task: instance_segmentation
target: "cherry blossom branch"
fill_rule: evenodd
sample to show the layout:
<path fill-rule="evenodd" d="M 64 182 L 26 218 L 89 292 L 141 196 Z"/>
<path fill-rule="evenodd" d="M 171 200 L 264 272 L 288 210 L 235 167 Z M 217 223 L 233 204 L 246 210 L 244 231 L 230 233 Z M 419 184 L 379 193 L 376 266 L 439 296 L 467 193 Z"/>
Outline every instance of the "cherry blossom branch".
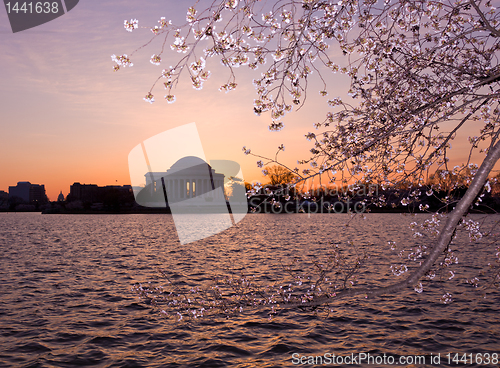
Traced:
<path fill-rule="evenodd" d="M 287 305 L 280 305 L 281 308 L 308 307 L 316 306 L 348 297 L 363 295 L 368 298 L 389 294 L 393 294 L 416 284 L 431 268 L 446 249 L 451 241 L 457 226 L 467 212 L 482 189 L 492 169 L 500 157 L 500 141 L 498 141 L 489 151 L 467 191 L 452 212 L 450 213 L 437 241 L 420 267 L 419 267 L 405 279 L 399 282 L 384 287 L 370 288 L 352 288 L 338 292 L 334 297 L 322 297 L 310 302 L 302 303 L 295 303 Z"/>

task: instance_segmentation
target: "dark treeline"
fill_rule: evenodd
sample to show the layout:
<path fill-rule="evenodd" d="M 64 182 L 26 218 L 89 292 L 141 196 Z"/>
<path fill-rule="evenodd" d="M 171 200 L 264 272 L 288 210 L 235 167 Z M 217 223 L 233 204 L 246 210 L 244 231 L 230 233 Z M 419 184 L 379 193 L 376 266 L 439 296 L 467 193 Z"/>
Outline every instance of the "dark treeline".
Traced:
<path fill-rule="evenodd" d="M 410 185 L 398 188 L 390 187 L 383 189 L 379 185 L 369 184 L 356 187 L 348 186 L 341 188 L 323 188 L 307 191 L 298 191 L 285 185 L 269 185 L 265 186 L 249 198 L 249 211 L 256 213 L 325 213 L 370 212 L 374 213 L 401 212 L 449 212 L 453 207 L 453 203 L 461 198 L 465 193 L 468 187 L 464 185 L 458 185 L 453 188 L 441 187 L 441 190 L 431 189 L 430 185 L 417 188 Z M 498 185 L 492 185 L 491 191 L 484 191 L 471 212 L 492 213 L 500 211 L 500 189 Z"/>

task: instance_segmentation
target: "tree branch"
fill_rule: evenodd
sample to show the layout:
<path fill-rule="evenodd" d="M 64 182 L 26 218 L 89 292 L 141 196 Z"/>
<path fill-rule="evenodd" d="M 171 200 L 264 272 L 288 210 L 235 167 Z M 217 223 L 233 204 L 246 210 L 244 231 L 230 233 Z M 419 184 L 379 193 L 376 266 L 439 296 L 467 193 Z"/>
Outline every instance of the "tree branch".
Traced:
<path fill-rule="evenodd" d="M 487 29 L 496 37 L 500 37 L 500 31 L 491 26 L 491 25 L 488 21 L 484 15 L 484 14 L 473 0 L 470 0 L 470 4 L 473 6 L 477 13 L 480 17 L 486 29 Z"/>
<path fill-rule="evenodd" d="M 317 306 L 329 302 L 348 297 L 352 297 L 360 295 L 366 295 L 366 297 L 374 297 L 397 292 L 413 285 L 423 276 L 429 271 L 441 254 L 445 251 L 452 239 L 455 230 L 463 216 L 467 213 L 474 200 L 479 194 L 491 171 L 500 157 L 500 141 L 498 141 L 489 151 L 467 191 L 455 208 L 449 215 L 446 223 L 440 234 L 438 240 L 421 266 L 412 273 L 405 279 L 401 281 L 385 287 L 380 287 L 372 289 L 368 288 L 353 288 L 342 291 L 332 297 L 321 297 L 313 301 L 305 303 L 292 303 L 279 306 L 285 308 Z"/>

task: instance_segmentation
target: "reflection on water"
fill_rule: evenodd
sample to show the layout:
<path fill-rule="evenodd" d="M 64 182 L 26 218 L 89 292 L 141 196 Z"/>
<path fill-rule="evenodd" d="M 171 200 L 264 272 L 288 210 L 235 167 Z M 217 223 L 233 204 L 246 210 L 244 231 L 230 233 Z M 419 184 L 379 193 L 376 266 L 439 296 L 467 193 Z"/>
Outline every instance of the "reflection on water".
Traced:
<path fill-rule="evenodd" d="M 376 279 L 378 284 L 395 278 L 390 276 L 387 241 L 414 242 L 406 226 L 416 218 L 393 214 L 377 214 L 345 227 L 346 215 L 249 215 L 238 225 L 212 237 L 185 245 L 179 245 L 172 217 L 164 215 L 49 215 L 0 213 L 0 251 L 1 257 L 0 280 L 0 366 L 49 366 L 72 367 L 79 365 L 118 367 L 130 366 L 177 367 L 181 366 L 282 367 L 292 366 L 292 354 L 319 355 L 330 353 L 345 355 L 361 352 L 398 355 L 497 352 L 500 335 L 500 294 L 491 292 L 485 300 L 460 281 L 447 286 L 439 281 L 433 283 L 421 294 L 410 291 L 396 297 L 384 297 L 377 300 L 353 300 L 337 305 L 328 318 L 319 318 L 308 312 L 284 311 L 271 322 L 267 320 L 265 312 L 254 314 L 247 312 L 230 320 L 212 319 L 173 325 L 154 312 L 130 291 L 131 285 L 157 279 L 156 267 L 166 269 L 179 280 L 202 283 L 221 273 L 245 271 L 265 280 L 280 272 L 280 261 L 297 257 L 307 260 L 310 256 L 321 257 L 328 242 L 344 244 L 351 240 L 356 246 L 346 252 L 365 251 L 370 253 L 370 266 L 361 277 L 361 282 Z M 489 255 L 479 252 L 464 240 L 458 255 L 469 262 L 468 269 L 457 267 L 457 277 L 479 267 Z M 455 301 L 449 305 L 440 304 L 439 297 L 443 291 L 452 291 Z M 466 250 L 473 250 L 473 256 L 468 256 Z"/>

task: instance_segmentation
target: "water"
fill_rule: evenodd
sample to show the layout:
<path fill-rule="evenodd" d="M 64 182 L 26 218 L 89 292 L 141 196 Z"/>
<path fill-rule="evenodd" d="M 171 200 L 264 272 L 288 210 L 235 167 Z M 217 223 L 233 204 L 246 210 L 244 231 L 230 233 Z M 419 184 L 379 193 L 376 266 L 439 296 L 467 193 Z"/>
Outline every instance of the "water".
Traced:
<path fill-rule="evenodd" d="M 167 270 L 174 278 L 195 284 L 207 283 L 215 276 L 244 270 L 262 280 L 271 279 L 282 271 L 281 262 L 297 257 L 306 263 L 324 256 L 328 241 L 343 244 L 346 254 L 367 251 L 370 256 L 368 267 L 360 276 L 360 281 L 376 285 L 395 280 L 389 269 L 391 253 L 386 241 L 393 240 L 400 244 L 412 244 L 429 240 L 412 238 L 407 224 L 426 216 L 409 217 L 396 214 L 370 214 L 365 221 L 356 219 L 346 228 L 347 215 L 308 214 L 276 215 L 249 215 L 237 226 L 207 239 L 181 246 L 177 239 L 171 217 L 164 215 L 51 215 L 2 213 L 0 217 L 0 366 L 31 367 L 290 367 L 300 359 L 330 353 L 346 356 L 363 352 L 376 356 L 390 356 L 423 355 L 426 363 L 399 365 L 408 367 L 431 366 L 431 357 L 441 353 L 441 366 L 447 366 L 447 353 L 471 354 L 473 360 L 479 354 L 500 353 L 500 292 L 489 291 L 486 298 L 461 281 L 465 275 L 479 272 L 481 264 L 493 260 L 492 254 L 460 237 L 455 246 L 461 263 L 454 269 L 457 275 L 449 284 L 438 281 L 426 285 L 422 295 L 408 289 L 400 295 L 372 300 L 354 299 L 335 304 L 329 316 L 296 310 L 283 311 L 270 322 L 265 311 L 247 311 L 230 319 L 208 317 L 200 321 L 169 322 L 131 292 L 131 285 L 158 279 L 157 267 Z M 443 292 L 452 292 L 455 301 L 447 306 L 438 301 Z M 500 217 L 488 216 L 485 221 L 492 224 Z"/>

